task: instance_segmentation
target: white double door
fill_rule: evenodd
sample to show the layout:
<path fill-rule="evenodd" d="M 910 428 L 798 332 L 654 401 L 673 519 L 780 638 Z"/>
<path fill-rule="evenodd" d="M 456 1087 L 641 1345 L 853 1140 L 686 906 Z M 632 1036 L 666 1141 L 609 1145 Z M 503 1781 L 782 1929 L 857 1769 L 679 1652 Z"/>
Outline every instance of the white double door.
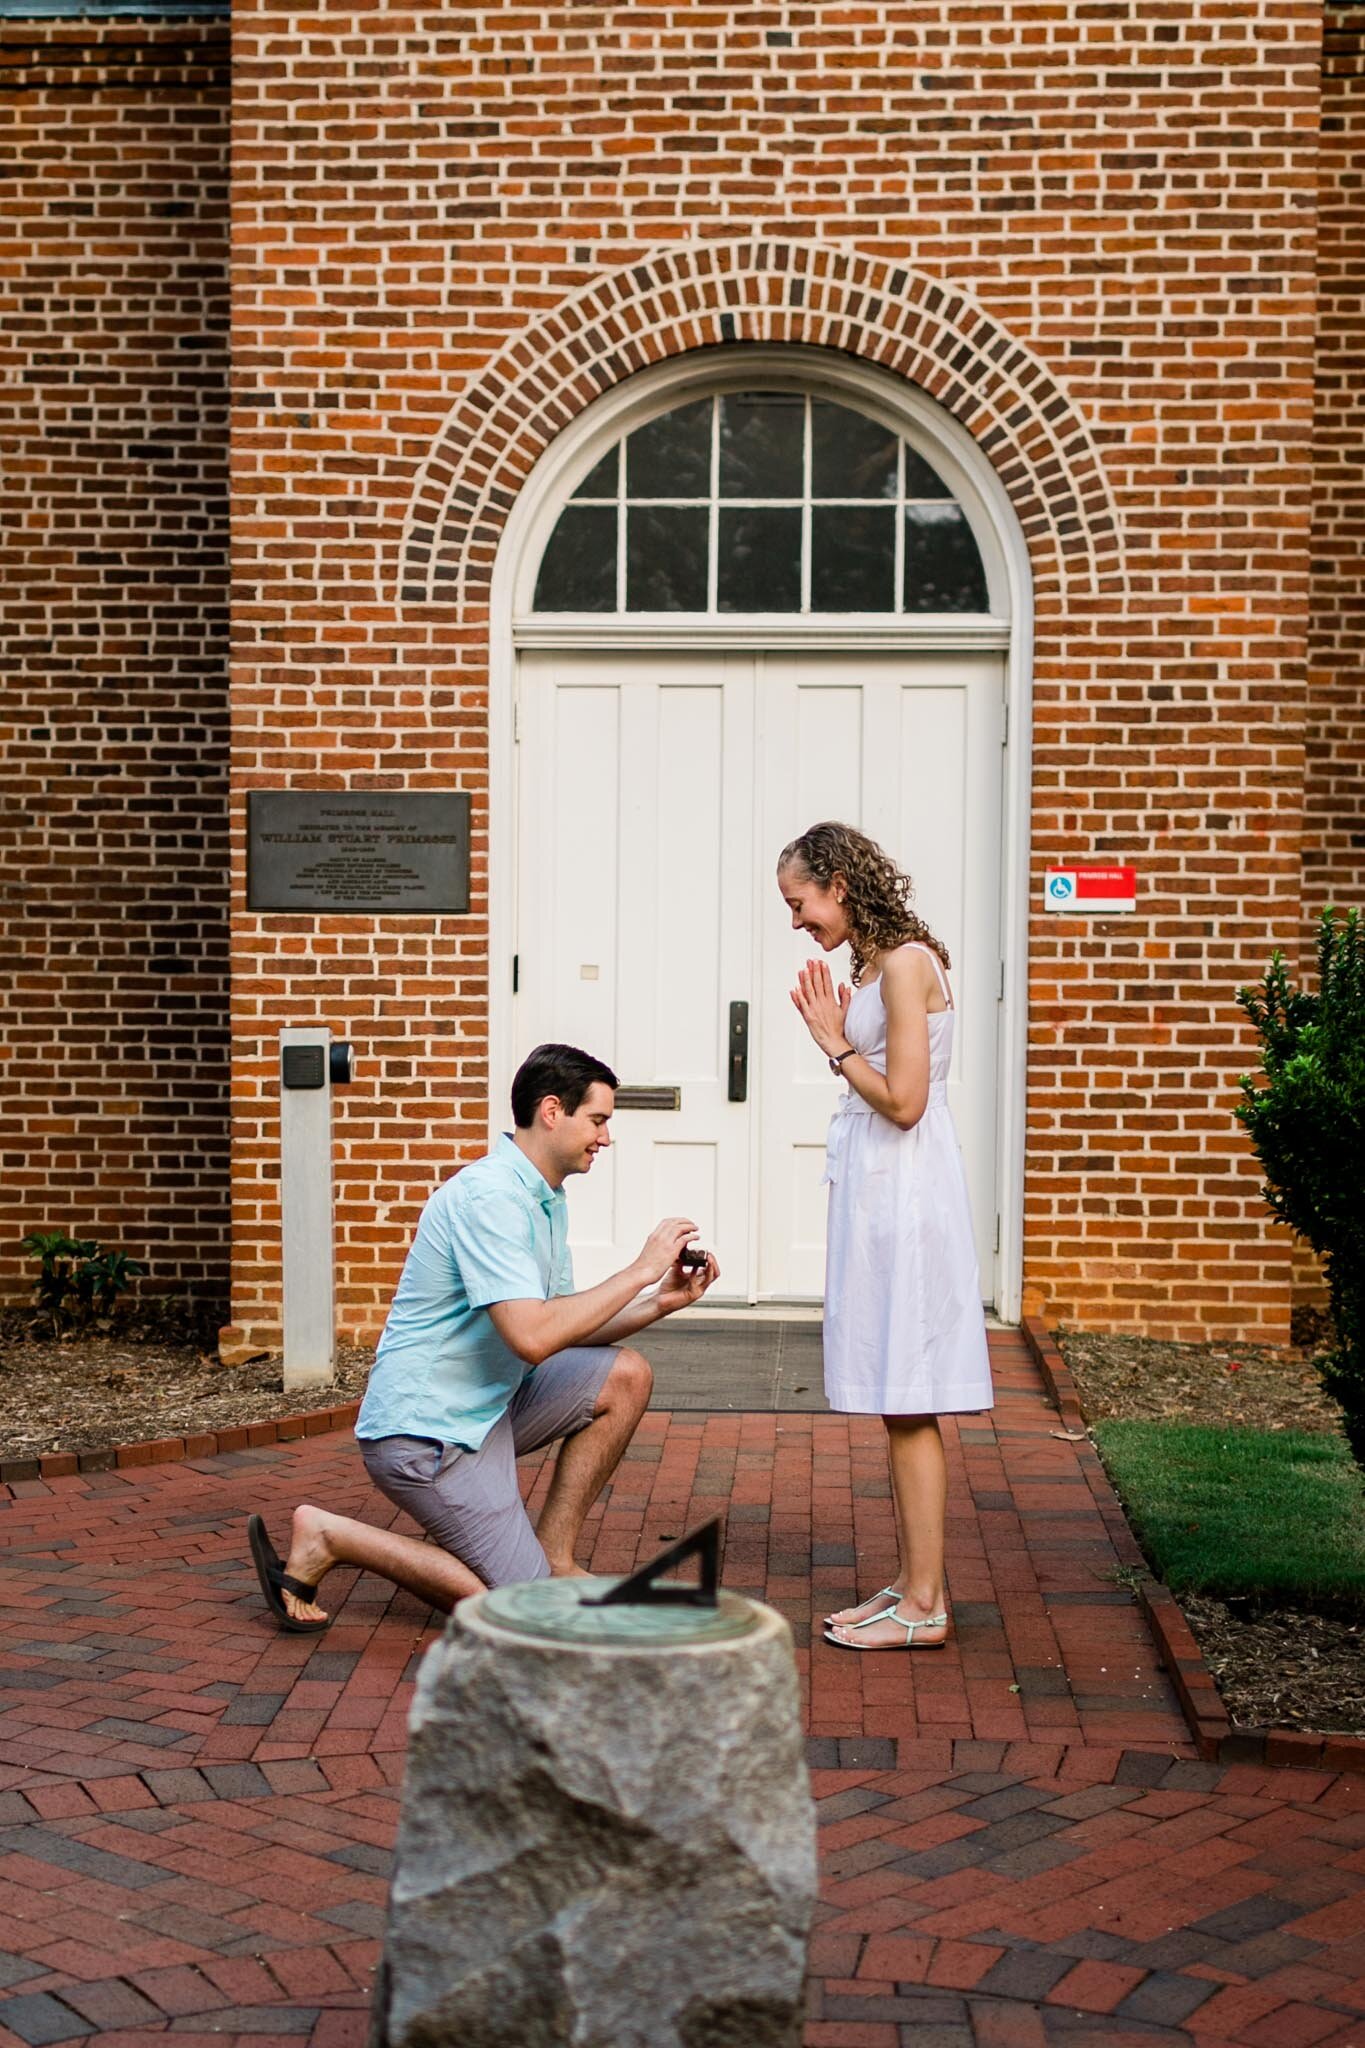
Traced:
<path fill-rule="evenodd" d="M 517 990 L 497 1101 L 517 1060 L 542 1040 L 573 1042 L 607 1060 L 622 1082 L 609 1150 L 568 1190 L 577 1285 L 590 1285 L 629 1262 L 658 1217 L 690 1215 L 723 1268 L 716 1299 L 816 1300 L 822 1295 L 826 1196 L 821 1183 L 826 1125 L 839 1088 L 789 1001 L 797 967 L 815 949 L 792 925 L 774 878 L 778 852 L 816 820 L 838 818 L 871 833 L 916 880 L 915 907 L 951 948 L 959 1023 L 949 1095 L 966 1164 L 986 1298 L 992 1298 L 997 1237 L 996 1150 L 1003 656 L 977 653 L 525 652 L 518 676 Z M 847 974 L 846 953 L 830 959 L 836 979 Z"/>

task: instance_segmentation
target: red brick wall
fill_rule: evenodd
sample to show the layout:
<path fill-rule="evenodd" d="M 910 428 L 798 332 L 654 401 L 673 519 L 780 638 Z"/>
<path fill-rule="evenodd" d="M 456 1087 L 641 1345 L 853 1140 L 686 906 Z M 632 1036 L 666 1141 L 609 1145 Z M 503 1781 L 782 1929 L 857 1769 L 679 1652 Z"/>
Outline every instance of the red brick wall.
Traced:
<path fill-rule="evenodd" d="M 1311 948 L 1319 912 L 1328 904 L 1365 907 L 1365 6 L 1330 6 L 1325 21 L 1318 219 L 1318 301 L 1304 858 L 1304 938 Z"/>
<path fill-rule="evenodd" d="M 1132 857 L 1142 872 L 1141 915 L 1096 926 L 1033 920 L 1026 1290 L 1066 1320 L 1171 1333 L 1285 1333 L 1289 1252 L 1270 1234 L 1231 1107 L 1248 1048 L 1232 994 L 1299 925 L 1304 650 L 1312 381 L 1314 218 L 1320 7 L 1307 2 L 1006 6 L 492 6 L 475 14 L 337 5 L 310 15 L 240 0 L 235 12 L 236 507 L 234 892 L 242 905 L 244 792 L 253 786 L 458 784 L 474 792 L 477 894 L 468 920 L 236 918 L 235 1320 L 250 1338 L 278 1321 L 274 1045 L 280 1022 L 316 1017 L 357 1042 L 364 1078 L 340 1106 L 341 1312 L 350 1331 L 378 1325 L 421 1198 L 484 1134 L 487 608 L 481 588 L 399 599 L 404 527 L 421 470 L 451 419 L 456 447 L 481 430 L 459 408 L 519 338 L 587 288 L 631 298 L 630 273 L 683 244 L 744 241 L 866 256 L 966 292 L 965 333 L 949 401 L 989 448 L 1025 519 L 1038 584 L 1032 901 L 1045 863 L 1060 856 Z M 1056 533 L 1029 521 L 1014 450 L 984 429 L 985 334 L 1019 344 L 1101 459 L 1123 525 L 1123 569 L 1086 593 L 1065 575 Z M 763 294 L 711 274 L 646 344 L 621 311 L 609 364 L 586 353 L 557 407 L 562 421 L 633 361 L 716 342 Z M 891 317 L 849 311 L 834 335 L 812 302 L 783 301 L 781 332 L 871 354 Z M 511 430 L 481 548 L 536 450 Z M 451 546 L 470 534 L 469 505 L 452 507 Z M 520 350 L 528 376 L 541 359 L 542 326 Z"/>
<path fill-rule="evenodd" d="M 27 1285 L 15 1242 L 27 1229 L 70 1226 L 153 1261 L 152 1286 L 210 1297 L 225 1291 L 227 1261 L 226 520 L 227 51 L 224 33 L 209 26 L 83 25 L 0 21 L 0 119 L 4 125 L 3 312 L 0 316 L 0 633 L 4 647 L 4 803 L 0 815 L 0 1157 L 0 1289 L 14 1297 Z"/>
<path fill-rule="evenodd" d="M 1326 905 L 1365 908 L 1365 6 L 1328 6 L 1325 16 L 1318 205 L 1318 298 L 1313 461 L 1314 477 L 1308 666 L 1303 883 L 1303 967 L 1311 975 L 1318 919 Z M 1306 1301 L 1325 1301 L 1326 1291 L 1310 1253 L 1298 1246 L 1295 1261 L 1295 1296 Z"/>

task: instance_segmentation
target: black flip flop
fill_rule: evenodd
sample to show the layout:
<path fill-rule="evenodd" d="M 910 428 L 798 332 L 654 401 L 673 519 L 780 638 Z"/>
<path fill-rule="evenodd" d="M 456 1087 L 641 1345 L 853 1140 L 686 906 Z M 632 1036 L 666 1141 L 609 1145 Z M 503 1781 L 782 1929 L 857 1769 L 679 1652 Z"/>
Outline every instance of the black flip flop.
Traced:
<path fill-rule="evenodd" d="M 321 1633 L 331 1626 L 333 1617 L 329 1616 L 321 1620 L 299 1620 L 290 1614 L 281 1594 L 286 1591 L 304 1602 L 312 1603 L 316 1599 L 317 1587 L 295 1579 L 285 1572 L 282 1561 L 270 1541 L 261 1517 L 254 1513 L 248 1520 L 248 1539 L 262 1594 L 283 1630 L 296 1633 Z"/>

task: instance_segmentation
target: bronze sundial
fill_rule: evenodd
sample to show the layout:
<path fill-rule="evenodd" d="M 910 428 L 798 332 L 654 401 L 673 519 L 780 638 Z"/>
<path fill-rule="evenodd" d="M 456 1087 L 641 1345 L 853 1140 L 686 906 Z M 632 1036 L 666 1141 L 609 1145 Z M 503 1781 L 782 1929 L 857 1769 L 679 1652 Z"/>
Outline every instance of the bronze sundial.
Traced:
<path fill-rule="evenodd" d="M 753 1604 L 742 1596 L 718 1589 L 720 1522 L 713 1519 L 627 1578 L 551 1578 L 497 1589 L 482 1596 L 480 1610 L 486 1619 L 519 1635 L 586 1646 L 664 1648 L 704 1645 L 738 1638 L 753 1630 L 757 1618 Z M 694 1554 L 701 1560 L 700 1582 L 693 1586 L 660 1582 L 660 1576 Z"/>

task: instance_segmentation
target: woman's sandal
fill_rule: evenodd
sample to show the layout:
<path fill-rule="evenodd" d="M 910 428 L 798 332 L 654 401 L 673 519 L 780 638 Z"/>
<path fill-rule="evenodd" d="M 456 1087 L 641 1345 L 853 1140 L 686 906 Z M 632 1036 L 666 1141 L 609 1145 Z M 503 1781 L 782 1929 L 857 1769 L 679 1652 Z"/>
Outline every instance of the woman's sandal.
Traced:
<path fill-rule="evenodd" d="M 852 1604 L 856 1607 L 863 1606 L 874 1600 L 885 1600 L 890 1607 L 895 1607 L 903 1596 L 892 1587 L 883 1587 L 880 1591 Z M 862 1623 L 834 1623 L 833 1614 L 824 1617 L 825 1628 L 834 1625 L 845 1627 L 858 1626 Z M 883 1608 L 875 1618 L 879 1618 L 888 1610 Z"/>
<path fill-rule="evenodd" d="M 303 1602 L 311 1604 L 316 1599 L 317 1587 L 292 1578 L 284 1569 L 282 1562 L 270 1541 L 261 1516 L 254 1514 L 248 1520 L 249 1545 L 262 1593 L 273 1615 L 284 1630 L 296 1633 L 321 1633 L 331 1626 L 332 1616 L 317 1620 L 300 1620 L 291 1615 L 282 1596 L 286 1591 Z"/>
<path fill-rule="evenodd" d="M 847 1626 L 849 1632 L 869 1627 L 875 1623 L 889 1621 L 902 1628 L 906 1633 L 905 1644 L 883 1643 L 879 1644 L 850 1642 L 827 1632 L 824 1639 L 834 1646 L 860 1652 L 914 1650 L 915 1648 L 930 1649 L 944 1647 L 946 1636 L 934 1642 L 915 1645 L 914 1638 L 916 1630 L 942 1626 L 946 1629 L 948 1619 L 947 1612 L 906 1622 L 892 1609 Z"/>

